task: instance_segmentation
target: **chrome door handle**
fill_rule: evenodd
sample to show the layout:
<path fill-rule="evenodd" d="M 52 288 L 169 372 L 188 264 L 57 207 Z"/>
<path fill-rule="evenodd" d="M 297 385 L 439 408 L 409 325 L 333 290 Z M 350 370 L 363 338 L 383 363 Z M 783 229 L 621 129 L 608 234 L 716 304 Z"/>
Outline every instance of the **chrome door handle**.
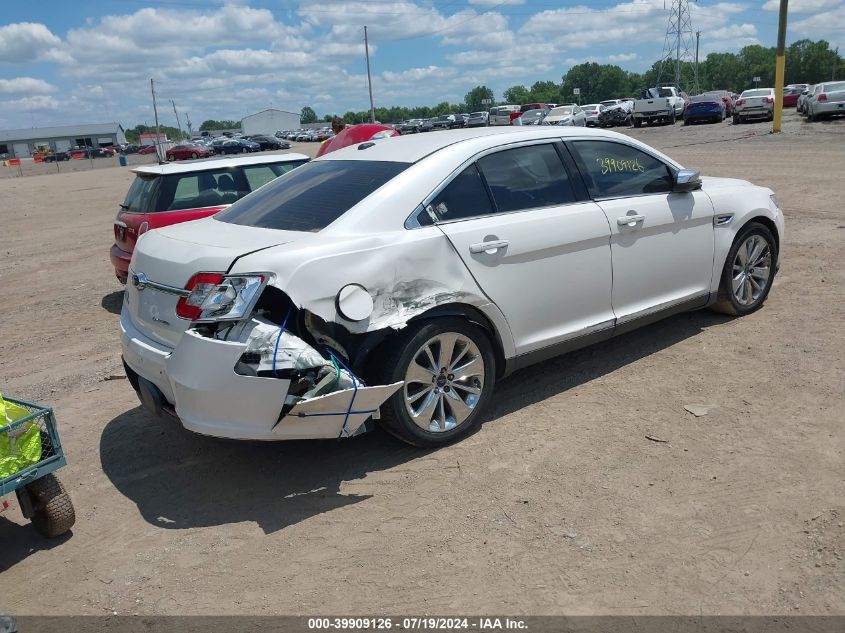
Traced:
<path fill-rule="evenodd" d="M 472 244 L 469 247 L 470 252 L 474 254 L 486 253 L 490 254 L 494 253 L 498 249 L 507 247 L 509 243 L 507 240 L 493 240 L 495 241 L 490 241 Z"/>
<path fill-rule="evenodd" d="M 646 219 L 644 215 L 629 215 L 627 216 L 620 217 L 616 220 L 619 226 L 633 226 L 637 223 L 642 222 Z"/>

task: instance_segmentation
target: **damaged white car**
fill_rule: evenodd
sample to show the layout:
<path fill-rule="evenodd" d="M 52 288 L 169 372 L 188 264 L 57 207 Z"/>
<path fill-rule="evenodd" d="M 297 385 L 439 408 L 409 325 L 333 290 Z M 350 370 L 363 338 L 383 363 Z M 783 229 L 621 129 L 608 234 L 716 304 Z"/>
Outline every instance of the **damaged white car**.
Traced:
<path fill-rule="evenodd" d="M 762 305 L 774 281 L 784 222 L 772 191 L 736 179 L 704 178 L 638 141 L 613 132 L 580 128 L 471 129 L 369 142 L 331 153 L 276 179 L 211 218 L 147 232 L 134 251 L 121 319 L 123 354 L 129 380 L 149 409 L 176 415 L 187 429 L 219 437 L 268 440 L 345 437 L 362 433 L 377 420 L 390 432 L 413 445 L 435 446 L 459 439 L 477 428 L 496 381 L 518 368 L 632 329 L 673 313 L 711 306 L 740 316 Z"/>

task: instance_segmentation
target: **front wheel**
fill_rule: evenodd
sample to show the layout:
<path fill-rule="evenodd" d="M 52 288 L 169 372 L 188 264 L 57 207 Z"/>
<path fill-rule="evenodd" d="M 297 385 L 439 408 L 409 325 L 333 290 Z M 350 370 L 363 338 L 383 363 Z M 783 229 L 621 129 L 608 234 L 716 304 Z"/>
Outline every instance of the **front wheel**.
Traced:
<path fill-rule="evenodd" d="M 483 329 L 460 318 L 444 318 L 419 323 L 401 334 L 401 338 L 390 342 L 386 352 L 376 359 L 376 384 L 387 384 L 404 381 L 403 387 L 384 404 L 380 421 L 383 428 L 405 442 L 420 447 L 435 447 L 445 445 L 466 437 L 477 429 L 481 422 L 481 413 L 492 394 L 495 378 L 495 358 L 489 336 Z"/>
<path fill-rule="evenodd" d="M 633 126 L 636 128 L 640 128 L 642 124 L 642 120 L 638 118 L 634 118 L 633 121 Z"/>
<path fill-rule="evenodd" d="M 192 159 L 197 159 L 198 157 L 197 153 L 192 153 L 191 156 Z"/>
<path fill-rule="evenodd" d="M 243 149 L 242 147 L 241 153 L 248 153 L 248 148 L 244 147 Z"/>
<path fill-rule="evenodd" d="M 717 301 L 712 308 L 717 311 L 736 316 L 743 316 L 760 308 L 770 291 L 775 275 L 775 265 L 777 261 L 777 242 L 769 229 L 761 224 L 752 221 L 740 231 L 729 252 L 723 268 Z"/>

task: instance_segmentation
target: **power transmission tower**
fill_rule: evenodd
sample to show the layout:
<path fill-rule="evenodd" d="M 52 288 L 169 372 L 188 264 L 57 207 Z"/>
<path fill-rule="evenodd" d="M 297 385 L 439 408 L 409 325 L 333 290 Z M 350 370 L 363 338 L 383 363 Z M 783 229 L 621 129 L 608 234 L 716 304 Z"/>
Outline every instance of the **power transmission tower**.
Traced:
<path fill-rule="evenodd" d="M 693 30 L 690 11 L 690 0 L 672 0 L 670 13 L 658 75 L 658 85 L 666 75 L 671 74 L 674 84 L 682 90 L 698 90 L 698 75 L 695 63 L 696 43 L 696 34 Z"/>

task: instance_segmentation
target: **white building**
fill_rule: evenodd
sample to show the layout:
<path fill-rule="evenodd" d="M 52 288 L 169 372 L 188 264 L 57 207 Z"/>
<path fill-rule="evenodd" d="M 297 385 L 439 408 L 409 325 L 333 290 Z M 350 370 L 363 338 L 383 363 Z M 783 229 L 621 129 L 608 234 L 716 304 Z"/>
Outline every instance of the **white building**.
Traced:
<path fill-rule="evenodd" d="M 258 134 L 273 135 L 276 131 L 298 129 L 300 126 L 300 114 L 274 109 L 269 109 L 244 117 L 241 121 L 241 130 L 244 135 L 254 135 Z"/>
<path fill-rule="evenodd" d="M 121 125 L 117 123 L 105 123 L 103 124 L 86 124 L 39 128 L 30 128 L 10 130 L 0 130 L 0 156 L 5 155 L 10 158 L 23 158 L 30 157 L 35 150 L 40 147 L 48 148 L 57 152 L 66 151 L 75 146 L 102 147 L 114 146 L 126 142 L 124 131 Z"/>

